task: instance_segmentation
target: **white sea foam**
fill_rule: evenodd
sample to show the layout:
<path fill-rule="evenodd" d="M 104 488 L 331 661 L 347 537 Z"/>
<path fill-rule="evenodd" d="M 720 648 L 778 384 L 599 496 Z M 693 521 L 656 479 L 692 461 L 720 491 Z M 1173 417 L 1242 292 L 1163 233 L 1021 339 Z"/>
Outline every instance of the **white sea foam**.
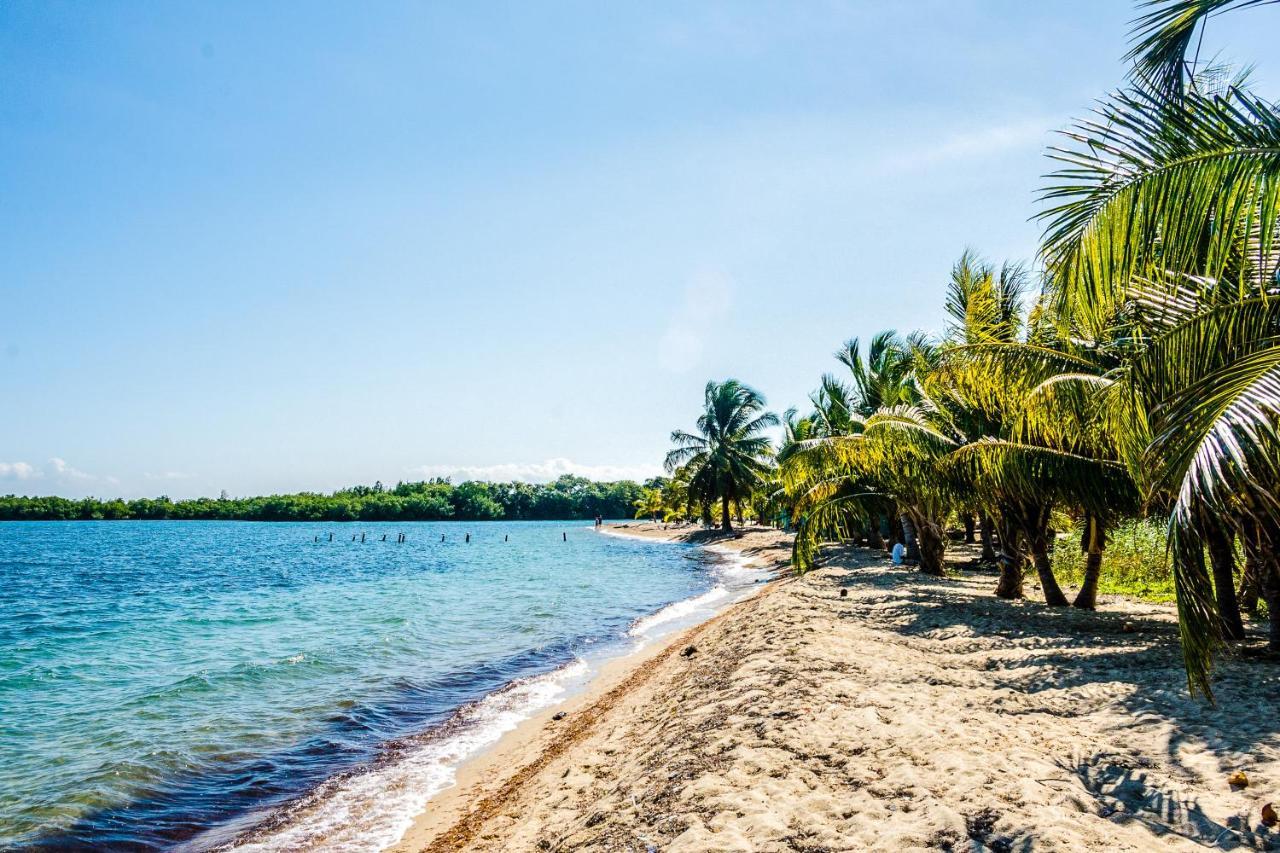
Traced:
<path fill-rule="evenodd" d="M 731 593 L 724 585 L 719 584 L 710 590 L 698 596 L 673 603 L 654 613 L 636 620 L 628 631 L 628 637 L 644 637 L 657 628 L 670 623 L 687 619 L 704 610 L 714 610 L 713 605 L 730 597 Z"/>
<path fill-rule="evenodd" d="M 307 850 L 346 851 L 380 851 L 400 840 L 427 799 L 453 784 L 458 765 L 490 745 L 536 712 L 559 701 L 572 683 L 586 675 L 588 664 L 579 660 L 546 675 L 520 680 L 460 710 L 452 722 L 439 731 L 400 745 L 388 759 L 364 770 L 329 780 L 270 820 L 271 827 L 253 832 L 249 838 L 218 848 L 246 853 Z"/>

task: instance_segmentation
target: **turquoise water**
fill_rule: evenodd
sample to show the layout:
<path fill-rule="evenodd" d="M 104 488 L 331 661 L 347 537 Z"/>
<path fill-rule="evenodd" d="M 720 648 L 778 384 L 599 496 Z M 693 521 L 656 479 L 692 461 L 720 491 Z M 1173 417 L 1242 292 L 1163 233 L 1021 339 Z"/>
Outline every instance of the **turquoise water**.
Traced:
<path fill-rule="evenodd" d="M 0 847 L 146 849 L 240 847 L 248 849 L 378 849 L 397 839 L 424 798 L 450 782 L 452 767 L 535 709 L 556 701 L 606 653 L 617 653 L 662 623 L 688 619 L 749 581 L 702 549 L 601 535 L 582 523 L 271 524 L 224 522 L 24 522 L 0 524 Z"/>

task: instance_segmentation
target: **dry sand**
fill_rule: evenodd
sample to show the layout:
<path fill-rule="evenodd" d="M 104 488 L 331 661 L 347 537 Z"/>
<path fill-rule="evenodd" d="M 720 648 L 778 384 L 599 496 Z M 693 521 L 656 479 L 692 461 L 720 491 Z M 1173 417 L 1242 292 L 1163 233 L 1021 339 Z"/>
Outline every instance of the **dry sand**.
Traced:
<path fill-rule="evenodd" d="M 763 592 L 665 644 L 607 669 L 589 692 L 560 707 L 563 719 L 534 718 L 460 773 L 459 784 L 432 801 L 398 849 L 438 851 L 606 850 L 610 851 L 1101 850 L 1280 849 L 1280 836 L 1261 825 L 1261 807 L 1280 800 L 1280 676 L 1276 664 L 1241 658 L 1222 660 L 1216 684 L 1217 707 L 1192 699 L 1186 691 L 1171 608 L 1107 599 L 1098 614 L 995 599 L 991 573 L 937 580 L 890 564 L 879 552 L 844 548 L 831 554 L 822 570 L 768 584 Z M 722 543 L 768 563 L 784 560 L 787 543 L 774 531 L 754 531 Z M 627 525 L 626 533 L 668 537 L 680 534 L 650 525 Z M 1244 770 L 1249 786 L 1232 789 L 1227 777 Z"/>

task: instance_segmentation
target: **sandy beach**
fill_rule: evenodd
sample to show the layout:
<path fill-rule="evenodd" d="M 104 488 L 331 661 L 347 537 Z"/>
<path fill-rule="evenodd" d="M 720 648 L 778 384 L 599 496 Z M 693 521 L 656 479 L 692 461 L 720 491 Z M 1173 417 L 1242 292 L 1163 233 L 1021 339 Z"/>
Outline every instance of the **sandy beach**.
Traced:
<path fill-rule="evenodd" d="M 881 553 L 851 548 L 834 551 L 819 570 L 798 579 L 780 571 L 779 579 L 709 621 L 606 668 L 586 692 L 529 721 L 459 771 L 458 784 L 432 800 L 396 849 L 403 851 L 623 850 L 627 851 L 1108 850 L 1280 849 L 1280 838 L 1262 822 L 1263 805 L 1280 801 L 1280 680 L 1271 666 L 1246 658 L 1223 658 L 1217 674 L 1215 707 L 1187 695 L 1172 608 L 1111 599 L 1096 613 L 1050 609 L 1035 601 L 1007 603 L 994 597 L 995 574 L 968 571 L 958 578 L 934 579 L 891 564 Z M 754 530 L 714 542 L 764 565 L 784 567 L 790 543 L 776 531 Z M 691 535 L 633 523 L 618 532 L 661 538 Z M 1228 783 L 1240 771 L 1248 785 Z"/>

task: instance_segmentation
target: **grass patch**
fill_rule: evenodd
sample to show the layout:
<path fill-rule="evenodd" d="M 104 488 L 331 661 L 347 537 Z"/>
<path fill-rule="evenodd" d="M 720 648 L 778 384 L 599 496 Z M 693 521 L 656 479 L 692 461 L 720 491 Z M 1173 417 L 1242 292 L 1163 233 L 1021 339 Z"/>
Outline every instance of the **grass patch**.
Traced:
<path fill-rule="evenodd" d="M 1122 595 L 1141 600 L 1166 603 L 1175 601 L 1174 583 L 1167 555 L 1165 526 L 1163 521 L 1142 520 L 1124 522 L 1109 533 L 1103 560 L 1099 588 L 1099 594 Z M 1080 529 L 1068 529 L 1058 536 L 1052 557 L 1053 569 L 1061 584 L 1079 587 L 1083 580 L 1085 557 L 1079 547 Z"/>

